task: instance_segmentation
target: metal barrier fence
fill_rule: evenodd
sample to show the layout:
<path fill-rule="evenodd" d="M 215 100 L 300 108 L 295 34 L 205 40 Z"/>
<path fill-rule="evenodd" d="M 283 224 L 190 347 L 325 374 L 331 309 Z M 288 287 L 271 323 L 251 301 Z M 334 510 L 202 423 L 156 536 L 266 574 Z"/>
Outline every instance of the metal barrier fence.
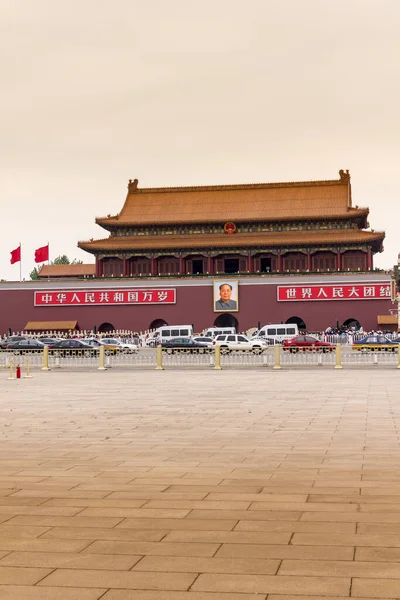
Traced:
<path fill-rule="evenodd" d="M 335 368 L 365 366 L 391 366 L 400 368 L 400 347 L 393 351 L 380 351 L 362 352 L 337 344 L 332 352 L 322 352 L 315 349 L 304 350 L 294 353 L 284 350 L 278 345 L 266 347 L 262 354 L 254 354 L 250 351 L 232 351 L 222 354 L 218 346 L 201 353 L 183 349 L 175 349 L 174 353 L 167 353 L 163 348 L 143 348 L 132 354 L 119 353 L 107 354 L 103 346 L 100 351 L 88 353 L 87 351 L 71 350 L 62 353 L 50 350 L 46 347 L 43 351 L 22 351 L 0 350 L 0 368 L 6 369 L 20 367 L 25 373 L 31 370 L 55 370 L 64 368 L 73 369 L 77 368 L 96 369 L 102 371 L 113 368 L 150 369 L 199 368 L 205 369 L 271 367 L 275 370 L 299 367 L 320 367 Z"/>

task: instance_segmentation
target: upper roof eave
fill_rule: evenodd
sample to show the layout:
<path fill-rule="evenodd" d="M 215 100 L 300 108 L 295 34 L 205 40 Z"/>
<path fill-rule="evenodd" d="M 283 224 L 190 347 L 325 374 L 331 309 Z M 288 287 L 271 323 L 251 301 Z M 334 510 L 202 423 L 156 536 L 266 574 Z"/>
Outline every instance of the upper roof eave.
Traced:
<path fill-rule="evenodd" d="M 113 237 L 98 240 L 78 242 L 78 247 L 88 252 L 95 253 L 113 250 L 122 252 L 132 250 L 148 251 L 152 249 L 191 248 L 208 248 L 251 247 L 286 246 L 302 244 L 313 245 L 366 243 L 371 242 L 382 243 L 385 237 L 385 232 L 367 231 L 350 229 L 346 230 L 296 231 L 280 232 L 241 233 L 233 235 L 219 234 L 196 234 L 155 236 Z"/>
<path fill-rule="evenodd" d="M 241 218 L 239 222 L 237 219 L 235 223 L 262 222 L 295 221 L 310 220 L 315 221 L 324 220 L 347 219 L 366 217 L 369 215 L 369 208 L 356 208 L 350 207 L 345 213 L 337 214 L 314 216 L 305 215 L 293 217 L 294 216 L 262 217 L 258 218 L 254 216 L 246 218 Z M 95 223 L 106 228 L 109 226 L 135 226 L 152 225 L 156 224 L 151 220 L 138 222 L 130 221 L 120 220 L 118 215 L 110 217 L 96 217 Z M 172 220 L 165 219 L 162 223 L 157 222 L 157 225 L 163 224 L 167 225 L 174 224 L 178 225 L 187 224 L 187 220 L 178 221 L 174 219 Z M 198 223 L 210 222 L 209 218 L 203 220 L 197 219 L 191 224 L 194 226 Z M 227 219 L 219 219 L 216 217 L 212 222 L 219 223 L 225 223 Z"/>

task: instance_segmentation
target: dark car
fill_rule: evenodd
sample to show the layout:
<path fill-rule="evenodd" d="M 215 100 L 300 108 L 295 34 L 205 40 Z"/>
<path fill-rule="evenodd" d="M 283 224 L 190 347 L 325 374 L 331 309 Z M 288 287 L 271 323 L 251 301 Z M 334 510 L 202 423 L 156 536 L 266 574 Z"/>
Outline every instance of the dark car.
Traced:
<path fill-rule="evenodd" d="M 44 347 L 43 343 L 35 339 L 28 339 L 21 339 L 23 340 L 13 342 L 8 344 L 6 349 L 11 350 L 16 354 L 22 351 L 26 352 L 27 351 L 42 351 Z"/>
<path fill-rule="evenodd" d="M 30 339 L 26 336 L 16 335 L 12 336 L 10 336 L 2 340 L 0 340 L 0 348 L 3 349 L 7 348 L 8 344 L 15 343 L 19 341 Z"/>
<path fill-rule="evenodd" d="M 58 342 L 63 341 L 62 338 L 57 338 L 53 337 L 43 336 L 44 337 L 39 337 L 38 340 L 42 342 L 42 343 L 46 345 L 50 345 L 55 343 Z"/>
<path fill-rule="evenodd" d="M 323 342 L 312 336 L 304 335 L 300 335 L 295 337 L 288 340 L 287 339 L 283 341 L 282 347 L 284 351 L 288 351 L 293 353 L 301 351 L 310 351 L 331 352 L 335 350 L 335 345 L 328 342 Z"/>
<path fill-rule="evenodd" d="M 365 352 L 378 351 L 386 351 L 397 352 L 399 345 L 399 341 L 394 340 L 390 340 L 383 335 L 373 334 L 374 335 L 369 335 L 364 338 L 353 343 L 353 350 Z"/>
<path fill-rule="evenodd" d="M 94 356 L 98 354 L 98 348 L 93 348 L 88 344 L 80 340 L 74 339 L 66 339 L 62 340 L 59 340 L 52 344 L 49 344 L 49 352 L 52 354 L 58 353 L 63 355 L 74 354 L 82 354 L 85 356 Z"/>
<path fill-rule="evenodd" d="M 211 351 L 206 344 L 198 342 L 190 338 L 182 337 L 183 338 L 173 338 L 167 341 L 162 342 L 161 346 L 163 350 L 168 354 L 181 353 L 189 352 L 190 353 L 205 353 Z"/>

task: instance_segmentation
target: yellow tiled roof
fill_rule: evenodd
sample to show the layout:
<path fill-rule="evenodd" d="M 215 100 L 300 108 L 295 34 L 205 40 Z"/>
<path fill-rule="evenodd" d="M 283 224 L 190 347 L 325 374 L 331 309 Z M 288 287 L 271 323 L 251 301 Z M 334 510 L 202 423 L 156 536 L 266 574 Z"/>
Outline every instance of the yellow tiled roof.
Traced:
<path fill-rule="evenodd" d="M 139 188 L 131 183 L 123 208 L 118 215 L 95 219 L 97 223 L 104 226 L 185 223 L 224 222 L 232 222 L 317 218 L 343 218 L 368 214 L 368 209 L 351 208 L 351 192 L 349 179 L 307 182 L 282 183 L 166 188 Z"/>
<path fill-rule="evenodd" d="M 43 265 L 40 270 L 38 274 L 40 278 L 49 277 L 68 277 L 91 276 L 95 275 L 95 264 L 78 264 L 60 265 L 54 264 L 52 265 Z"/>
<path fill-rule="evenodd" d="M 24 331 L 67 331 L 72 330 L 79 329 L 78 321 L 30 321 L 25 324 Z"/>

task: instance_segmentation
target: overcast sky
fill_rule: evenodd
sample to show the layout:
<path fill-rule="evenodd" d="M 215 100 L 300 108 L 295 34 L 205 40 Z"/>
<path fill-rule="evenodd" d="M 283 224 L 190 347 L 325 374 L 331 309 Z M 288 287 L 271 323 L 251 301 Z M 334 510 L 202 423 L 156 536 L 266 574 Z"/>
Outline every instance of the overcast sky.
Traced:
<path fill-rule="evenodd" d="M 0 239 L 0 279 L 19 279 L 19 265 L 10 266 L 10 251 L 22 243 L 24 278 L 34 266 L 34 249 L 50 242 L 50 259 L 62 253 L 91 263 L 94 257 L 76 248 L 78 240 L 107 237 L 107 233 L 94 223 L 95 217 L 118 213 L 124 201 L 128 179 L 138 178 L 140 187 L 275 182 L 338 178 L 339 169 L 351 170 L 354 205 L 369 206 L 371 228 L 386 231 L 385 252 L 375 258 L 375 265 L 387 269 L 397 261 L 400 212 L 399 200 L 400 80 L 400 0 L 108 0 L 0 0 L 0 156 L 0 188 L 2 228 Z"/>

